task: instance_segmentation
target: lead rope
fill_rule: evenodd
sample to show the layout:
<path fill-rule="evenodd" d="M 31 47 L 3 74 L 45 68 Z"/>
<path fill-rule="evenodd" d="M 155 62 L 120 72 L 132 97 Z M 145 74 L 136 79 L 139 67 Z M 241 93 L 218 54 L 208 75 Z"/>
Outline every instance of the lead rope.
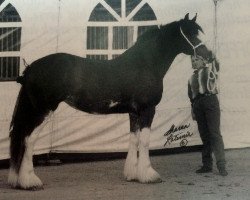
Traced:
<path fill-rule="evenodd" d="M 208 92 L 212 92 L 217 88 L 217 84 L 218 80 L 217 81 L 218 73 L 215 66 L 215 62 L 214 60 L 212 64 L 209 64 L 208 69 L 207 85 L 207 88 Z M 211 83 L 213 84 L 210 84 Z"/>

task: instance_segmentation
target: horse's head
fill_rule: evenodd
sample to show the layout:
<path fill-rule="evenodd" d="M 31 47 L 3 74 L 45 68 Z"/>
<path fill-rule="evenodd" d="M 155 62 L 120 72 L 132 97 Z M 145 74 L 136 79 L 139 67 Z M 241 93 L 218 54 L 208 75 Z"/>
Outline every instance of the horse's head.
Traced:
<path fill-rule="evenodd" d="M 190 55 L 194 55 L 194 56 L 198 55 L 202 57 L 204 59 L 208 61 L 212 60 L 212 53 L 202 42 L 198 37 L 199 31 L 203 33 L 203 31 L 201 27 L 196 23 L 197 13 L 193 19 L 189 19 L 189 14 L 186 14 L 184 18 L 185 19 L 180 20 L 180 26 L 179 28 L 181 40 L 181 51 L 186 54 Z"/>

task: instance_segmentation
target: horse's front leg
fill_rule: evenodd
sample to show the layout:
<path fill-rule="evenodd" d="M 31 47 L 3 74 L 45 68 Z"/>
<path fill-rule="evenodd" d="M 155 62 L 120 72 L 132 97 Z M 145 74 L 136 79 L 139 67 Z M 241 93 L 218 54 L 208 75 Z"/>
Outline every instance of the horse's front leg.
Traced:
<path fill-rule="evenodd" d="M 145 110 L 137 115 L 135 114 L 129 114 L 130 120 L 130 135 L 129 148 L 125 164 L 124 173 L 125 177 L 128 181 L 137 180 L 140 182 L 144 183 L 157 182 L 161 182 L 160 175 L 152 168 L 149 155 L 150 130 L 153 119 L 155 112 L 154 107 L 149 109 Z M 138 156 L 138 148 L 139 150 L 139 159 Z"/>
<path fill-rule="evenodd" d="M 133 114 L 129 114 L 130 124 L 130 130 L 129 147 L 127 156 L 124 169 L 124 175 L 127 181 L 131 181 L 139 179 L 137 177 L 137 175 L 138 157 L 137 156 L 139 141 L 138 134 L 140 126 L 139 125 L 139 118 L 137 115 Z"/>
<path fill-rule="evenodd" d="M 155 108 L 149 108 L 151 109 L 147 109 L 140 113 L 140 122 L 139 143 L 139 157 L 138 161 L 137 174 L 139 182 L 146 183 L 150 183 L 161 182 L 161 179 L 159 174 L 152 168 L 149 156 L 149 148 L 150 138 L 151 126 L 155 112 Z"/>

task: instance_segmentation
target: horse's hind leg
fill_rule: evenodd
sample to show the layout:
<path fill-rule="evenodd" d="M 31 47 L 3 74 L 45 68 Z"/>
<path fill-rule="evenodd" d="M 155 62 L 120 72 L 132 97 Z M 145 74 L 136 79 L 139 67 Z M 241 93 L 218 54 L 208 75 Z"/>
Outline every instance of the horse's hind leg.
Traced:
<path fill-rule="evenodd" d="M 35 175 L 33 167 L 33 162 L 32 160 L 35 137 L 31 134 L 36 127 L 40 125 L 43 121 L 49 110 L 44 108 L 35 108 L 30 99 L 24 89 L 23 87 L 20 92 L 16 107 L 14 112 L 12 121 L 11 125 L 10 142 L 10 170 L 9 174 L 8 181 L 11 186 L 15 188 L 28 189 L 38 189 L 42 188 L 42 183 L 40 179 Z"/>
<path fill-rule="evenodd" d="M 25 149 L 19 172 L 18 183 L 17 187 L 21 188 L 22 189 L 36 190 L 41 189 L 43 188 L 43 184 L 41 180 L 36 176 L 34 172 L 33 161 L 33 155 L 34 143 L 36 139 L 36 135 L 32 134 L 34 135 L 26 136 L 24 141 Z"/>

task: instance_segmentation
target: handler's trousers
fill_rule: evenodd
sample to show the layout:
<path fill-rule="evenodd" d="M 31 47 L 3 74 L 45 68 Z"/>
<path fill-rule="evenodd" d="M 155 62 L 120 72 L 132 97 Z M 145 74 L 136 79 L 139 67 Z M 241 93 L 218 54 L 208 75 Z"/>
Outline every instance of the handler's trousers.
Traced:
<path fill-rule="evenodd" d="M 193 111 L 197 120 L 198 128 L 202 142 L 203 142 L 202 159 L 203 166 L 212 168 L 213 163 L 212 156 L 213 151 L 215 158 L 218 169 L 225 168 L 225 160 L 224 145 L 220 130 L 220 108 L 218 99 L 216 95 L 211 95 L 207 96 L 203 95 L 195 100 L 193 106 Z"/>

